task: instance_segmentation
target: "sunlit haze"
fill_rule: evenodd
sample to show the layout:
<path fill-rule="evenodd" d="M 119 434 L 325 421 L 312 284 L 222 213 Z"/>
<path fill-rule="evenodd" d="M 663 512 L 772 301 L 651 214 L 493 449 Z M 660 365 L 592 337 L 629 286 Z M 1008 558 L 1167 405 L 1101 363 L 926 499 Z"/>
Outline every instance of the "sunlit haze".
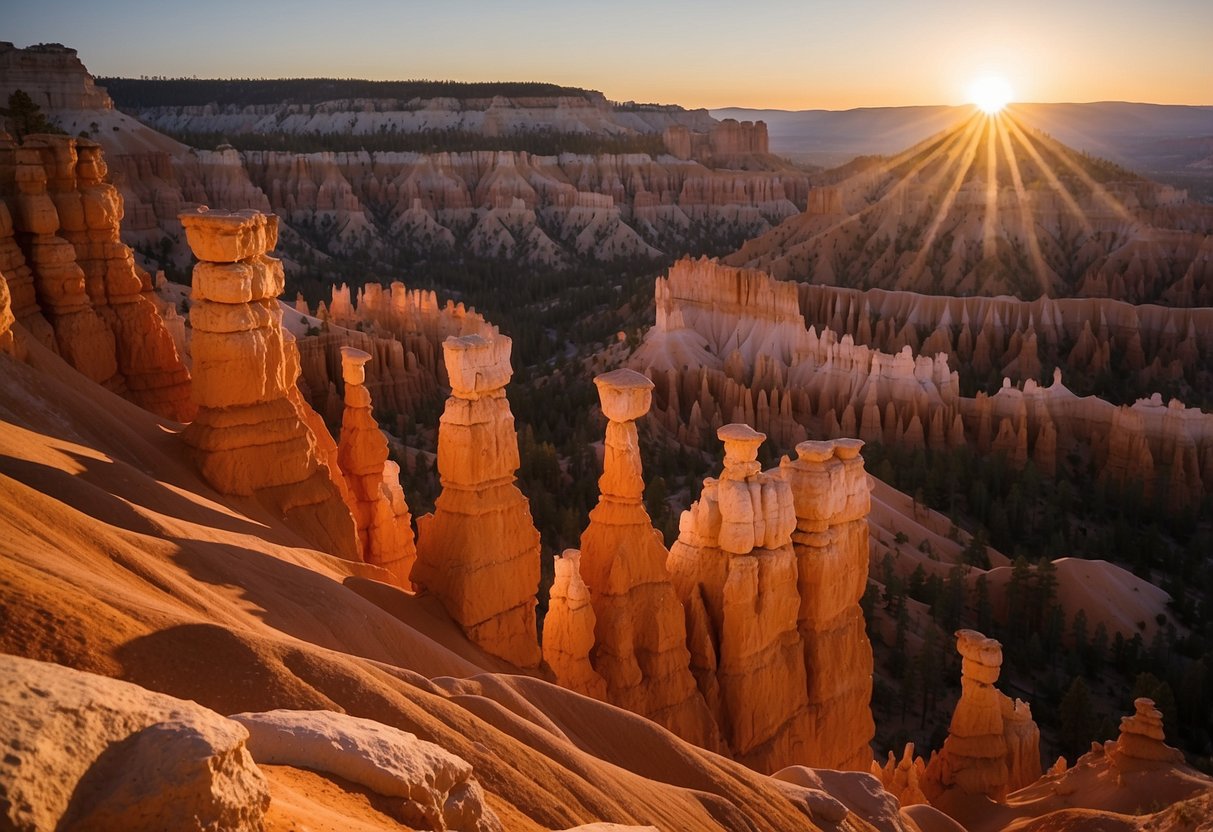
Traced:
<path fill-rule="evenodd" d="M 768 0 L 744 4 L 714 0 L 654 3 L 625 0 L 607 6 L 568 0 L 522 0 L 512 3 L 460 0 L 439 4 L 369 0 L 246 3 L 233 0 L 164 4 L 150 0 L 42 0 L 6 5 L 3 38 L 22 46 L 50 40 L 72 46 L 95 75 L 224 77 L 360 77 L 376 79 L 537 80 L 602 90 L 611 99 L 676 103 L 690 107 L 752 106 L 795 109 L 966 103 L 972 99 L 966 87 L 976 77 L 998 76 L 1011 86 L 1018 102 L 1119 100 L 1198 104 L 1213 104 L 1213 3 L 1203 0 L 972 3 L 959 12 L 954 3 L 877 0 L 831 4 Z"/>
<path fill-rule="evenodd" d="M 985 113 L 991 115 L 998 113 L 1012 100 L 1013 92 L 1009 84 L 1003 77 L 988 75 L 977 79 L 969 86 L 969 100 Z"/>

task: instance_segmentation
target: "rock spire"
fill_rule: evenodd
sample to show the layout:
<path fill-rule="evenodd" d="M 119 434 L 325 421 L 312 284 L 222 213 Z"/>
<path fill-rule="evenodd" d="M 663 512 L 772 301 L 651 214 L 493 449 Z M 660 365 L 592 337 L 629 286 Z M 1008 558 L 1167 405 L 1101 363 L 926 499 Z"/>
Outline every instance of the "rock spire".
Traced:
<path fill-rule="evenodd" d="M 859 602 L 867 586 L 869 487 L 860 450 L 863 443 L 856 439 L 799 442 L 795 461 L 784 458 L 779 471 L 791 489 L 797 521 L 791 540 L 796 554 L 800 603 L 797 626 L 803 642 L 811 731 L 806 764 L 814 767 L 868 771 L 873 759 L 869 744 L 876 731 L 870 708 L 873 663 L 872 652 Z"/>
<path fill-rule="evenodd" d="M 438 467 L 442 488 L 433 513 L 418 519 L 417 561 L 412 573 L 413 583 L 437 596 L 469 637 L 486 651 L 522 667 L 536 667 L 542 660 L 536 632 L 536 596 L 539 580 L 539 535 L 533 524 L 528 501 L 515 484 L 515 473 L 520 463 L 514 421 L 504 389 L 512 374 L 510 363 L 511 340 L 506 335 L 449 337 L 443 342 L 444 358 L 452 391 L 440 421 L 438 443 Z"/>
<path fill-rule="evenodd" d="M 199 413 L 182 433 L 205 479 L 220 493 L 254 497 L 287 519 L 293 528 L 319 549 L 350 559 L 359 559 L 353 520 L 299 408 L 301 401 L 291 396 L 299 366 L 285 339 L 277 297 L 283 289 L 282 261 L 267 255 L 277 241 L 277 217 L 253 211 L 225 212 L 200 209 L 180 215 L 190 247 L 199 261 L 193 269 L 190 317 L 192 326 L 193 394 Z"/>
<path fill-rule="evenodd" d="M 760 771 L 769 772 L 806 760 L 810 733 L 803 645 L 797 626 L 799 607 L 796 558 L 791 538 L 796 522 L 791 488 L 779 475 L 763 473 L 756 452 L 766 436 L 743 424 L 727 424 L 717 431 L 725 450 L 724 469 L 719 479 L 707 479 L 699 500 L 681 516 L 679 537 L 670 551 L 669 567 L 673 583 L 687 610 L 692 669 L 736 759 Z"/>
<path fill-rule="evenodd" d="M 594 379 L 607 423 L 599 501 L 589 514 L 589 524 L 581 536 L 580 572 L 588 585 L 596 619 L 593 665 L 607 684 L 607 698 L 615 704 L 652 719 L 687 740 L 711 749 L 719 746 L 719 733 L 691 674 L 684 613 L 665 566 L 669 555 L 642 502 L 644 486 L 636 420 L 649 411 L 653 383 L 638 372 L 622 369 L 599 375 Z"/>
<path fill-rule="evenodd" d="M 371 396 L 365 384 L 365 366 L 372 355 L 353 347 L 343 347 L 341 351 L 345 406 L 338 450 L 338 464 L 347 486 L 348 499 L 357 528 L 362 560 L 390 571 L 394 583 L 404 588 L 410 587 L 409 574 L 417 556 L 409 513 L 399 482 L 399 466 L 388 462 L 388 444 L 373 415 Z"/>
<path fill-rule="evenodd" d="M 999 676 L 1002 662 L 1002 644 L 975 631 L 966 629 L 956 632 L 957 648 L 962 657 L 962 693 L 955 710 L 943 748 L 927 765 L 925 791 L 932 798 L 953 787 L 967 794 L 982 794 L 996 801 L 1002 801 L 1008 793 L 1040 777 L 1039 734 L 1025 702 L 1010 700 L 994 686 Z"/>

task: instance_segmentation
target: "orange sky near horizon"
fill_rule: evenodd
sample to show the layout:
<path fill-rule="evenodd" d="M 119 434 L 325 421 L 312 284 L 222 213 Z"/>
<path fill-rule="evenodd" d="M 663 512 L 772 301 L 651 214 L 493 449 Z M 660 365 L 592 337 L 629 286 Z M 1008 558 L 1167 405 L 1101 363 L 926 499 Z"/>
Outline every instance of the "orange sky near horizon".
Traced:
<path fill-rule="evenodd" d="M 302 0 L 287 4 L 214 0 L 167 9 L 160 0 L 42 0 L 9 10 L 2 37 L 21 46 L 53 40 L 74 47 L 94 75 L 232 77 L 355 77 L 379 79 L 537 80 L 601 90 L 611 99 L 680 104 L 685 107 L 823 109 L 965 103 L 972 79 L 985 73 L 1005 77 L 1019 102 L 1120 100 L 1213 105 L 1213 1 L 1165 0 L 1149 4 L 1127 0 L 1031 0 L 958 4 L 937 1 L 856 0 L 843 4 L 782 0 L 757 0 L 744 4 L 719 0 L 618 0 L 611 4 L 546 0 L 450 0 L 446 3 L 352 0 L 342 3 Z"/>

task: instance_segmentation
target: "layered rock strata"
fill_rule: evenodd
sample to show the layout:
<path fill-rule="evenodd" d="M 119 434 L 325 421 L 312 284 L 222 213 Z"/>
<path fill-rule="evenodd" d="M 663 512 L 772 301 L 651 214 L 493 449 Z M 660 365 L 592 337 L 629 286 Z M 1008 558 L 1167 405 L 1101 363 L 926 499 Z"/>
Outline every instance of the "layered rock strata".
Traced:
<path fill-rule="evenodd" d="M 53 162 L 54 175 L 49 178 L 50 193 L 60 219 L 60 234 L 74 246 L 77 262 L 85 274 L 85 288 L 93 307 L 114 335 L 118 371 L 124 380 L 127 397 L 144 408 L 177 421 L 190 421 L 195 410 L 189 393 L 190 377 L 151 297 L 153 287 L 149 276 L 135 265 L 133 251 L 120 241 L 120 228 L 123 215 L 123 199 L 115 187 L 104 180 L 108 171 L 99 145 L 88 140 L 63 137 L 47 137 L 43 156 Z"/>
<path fill-rule="evenodd" d="M 596 618 L 588 589 L 580 573 L 580 552 L 571 548 L 554 559 L 554 580 L 550 590 L 548 608 L 543 625 L 543 657 L 561 686 L 604 701 L 607 693 L 606 682 L 594 669 L 590 661 L 590 653 L 593 648 Z"/>
<path fill-rule="evenodd" d="M 318 444 L 291 393 L 299 369 L 285 340 L 277 297 L 284 287 L 281 261 L 267 255 L 277 240 L 277 218 L 254 212 L 223 212 L 200 209 L 180 216 L 191 248 L 200 262 L 194 267 L 190 314 L 194 376 L 192 393 L 199 412 L 182 434 L 207 482 L 221 493 L 254 497 L 289 520 L 300 534 L 319 549 L 350 559 L 359 559 L 354 520 L 318 449 Z"/>
<path fill-rule="evenodd" d="M 70 144 L 61 145 L 52 137 L 30 136 L 24 144 L 11 149 L 12 168 L 5 172 L 6 185 L 11 181 L 14 233 L 29 270 L 37 305 L 53 329 L 53 347 L 74 367 L 88 378 L 117 392 L 125 392 L 125 382 L 118 369 L 114 335 L 94 309 L 86 289 L 86 277 L 76 260 L 75 247 L 57 233 L 61 227 L 59 212 L 48 191 L 48 174 L 46 163 L 51 163 L 53 170 L 74 168 L 74 151 Z M 12 294 L 24 314 L 29 308 L 29 298 L 19 283 Z M 57 165 L 55 155 L 70 156 Z M 23 276 L 15 270 L 13 275 L 20 281 Z"/>
<path fill-rule="evenodd" d="M 1106 753 L 1121 773 L 1145 771 L 1173 766 L 1184 762 L 1183 753 L 1165 743 L 1162 713 L 1156 708 L 1153 700 L 1142 697 L 1134 700 L 1135 714 L 1121 718 L 1119 738 L 1113 743 L 1107 743 Z"/>
<path fill-rule="evenodd" d="M 373 416 L 371 396 L 365 385 L 365 366 L 371 354 L 347 346 L 342 351 L 345 407 L 338 449 L 338 465 L 347 485 L 347 491 L 358 535 L 362 559 L 387 570 L 398 585 L 405 588 L 410 586 L 409 577 L 416 555 L 410 515 L 399 484 L 399 468 L 394 462 L 389 466 L 387 441 Z"/>
<path fill-rule="evenodd" d="M 756 454 L 765 436 L 742 424 L 729 424 L 717 432 L 725 448 L 724 469 L 719 479 L 706 479 L 699 500 L 681 515 L 679 538 L 671 549 L 668 563 L 673 583 L 687 610 L 692 669 L 736 759 L 767 774 L 803 761 L 809 755 L 810 728 L 803 643 L 796 623 L 800 607 L 796 555 L 790 538 L 797 524 L 790 486 L 778 475 L 763 473 Z"/>
<path fill-rule="evenodd" d="M 806 764 L 814 767 L 868 771 L 873 761 L 869 743 L 876 732 L 870 708 L 873 663 L 872 652 L 859 602 L 866 588 L 869 562 L 868 539 L 869 487 L 860 450 L 863 442 L 853 439 L 802 442 L 796 446 L 796 460 L 783 459 L 779 471 L 791 489 L 797 521 L 792 540 L 797 559 L 800 603 L 797 626 L 803 642 L 811 731 Z"/>
<path fill-rule="evenodd" d="M 636 421 L 649 411 L 652 382 L 637 372 L 624 369 L 602 374 L 595 378 L 603 413 L 608 420 L 604 448 L 603 473 L 599 480 L 600 496 L 581 538 L 581 573 L 588 585 L 596 619 L 593 666 L 606 682 L 609 701 L 654 720 L 686 739 L 711 749 L 719 743 L 719 734 L 691 673 L 684 614 L 666 568 L 668 553 L 642 502 L 644 487 Z"/>
<path fill-rule="evenodd" d="M 941 750 L 927 764 L 924 791 L 933 799 L 943 792 L 954 788 L 971 795 L 981 794 L 997 801 L 1003 800 L 1007 793 L 1040 777 L 1039 735 L 1026 704 L 1017 700 L 1013 702 L 995 687 L 1002 663 L 1001 643 L 972 630 L 961 630 L 957 632 L 957 648 L 962 657 L 962 692 L 951 721 L 948 736 Z"/>
<path fill-rule="evenodd" d="M 417 560 L 412 572 L 413 583 L 437 596 L 470 638 L 488 652 L 521 667 L 536 667 L 541 659 L 536 630 L 536 594 L 539 581 L 539 535 L 534 526 L 527 499 L 515 486 L 515 473 L 520 464 L 514 421 L 504 389 L 512 374 L 510 363 L 511 340 L 506 335 L 449 337 L 443 344 L 446 369 L 452 390 L 439 424 L 438 467 L 442 488 L 433 513 L 418 520 Z"/>
<path fill-rule="evenodd" d="M 917 355 L 909 342 L 894 356 L 858 344 L 850 337 L 806 326 L 795 287 L 750 269 L 732 269 L 707 260 L 682 260 L 656 282 L 656 323 L 630 361 L 655 380 L 653 420 L 685 444 L 701 447 L 708 433 L 731 421 L 746 421 L 786 448 L 812 435 L 828 437 L 853 436 L 903 447 L 952 448 L 972 443 L 984 453 L 997 449 L 1015 466 L 1033 459 L 1045 471 L 1058 472 L 1071 453 L 1091 459 L 1100 477 L 1116 485 L 1142 481 L 1148 491 L 1166 490 L 1167 504 L 1177 511 L 1196 505 L 1213 487 L 1213 416 L 1156 395 L 1122 407 L 1093 397 L 1079 397 L 1065 387 L 1057 370 L 1048 388 L 1028 379 L 1020 390 L 1006 381 L 994 396 L 961 397 L 959 375 L 949 368 L 947 354 Z"/>

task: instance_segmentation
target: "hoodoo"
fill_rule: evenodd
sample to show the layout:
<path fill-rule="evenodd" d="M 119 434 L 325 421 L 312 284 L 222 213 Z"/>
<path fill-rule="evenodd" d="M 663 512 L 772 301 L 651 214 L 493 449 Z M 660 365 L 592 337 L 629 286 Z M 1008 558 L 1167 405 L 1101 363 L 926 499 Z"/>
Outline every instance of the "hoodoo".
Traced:
<path fill-rule="evenodd" d="M 95 309 L 115 334 L 117 367 L 125 380 L 128 398 L 148 410 L 177 421 L 188 421 L 194 417 L 195 407 L 190 396 L 190 378 L 151 298 L 152 284 L 148 274 L 135 265 L 133 251 L 120 241 L 123 198 L 114 186 L 105 181 L 107 170 L 99 145 L 87 140 L 58 137 L 59 145 L 75 146 L 77 162 L 74 169 L 75 189 L 53 194 L 61 221 L 61 233 L 75 248 L 76 258 L 85 275 L 87 292 Z"/>
<path fill-rule="evenodd" d="M 345 407 L 338 450 L 338 464 L 346 483 L 351 508 L 357 528 L 362 557 L 365 561 L 382 567 L 390 572 L 394 582 L 405 588 L 409 587 L 409 573 L 417 556 L 408 509 L 399 482 L 399 466 L 388 462 L 388 444 L 373 416 L 371 395 L 365 384 L 365 364 L 372 359 L 370 353 L 351 347 L 341 349 Z"/>
<path fill-rule="evenodd" d="M 26 143 L 14 148 L 12 169 L 14 196 L 13 229 L 30 270 L 38 305 L 53 329 L 53 347 L 74 367 L 88 378 L 118 392 L 125 391 L 124 381 L 118 371 L 114 336 L 93 308 L 85 286 L 85 274 L 77 263 L 74 247 L 57 233 L 61 227 L 59 213 L 48 191 L 47 163 L 53 163 L 57 155 L 68 155 L 68 148 L 60 146 L 57 154 L 55 143 L 42 141 L 42 137 L 27 137 Z M 23 293 L 14 291 L 14 302 L 24 305 Z M 69 153 L 74 163 L 74 149 Z"/>
<path fill-rule="evenodd" d="M 870 707 L 873 659 L 859 602 L 867 585 L 870 496 L 859 439 L 799 442 L 795 461 L 784 458 L 780 471 L 791 488 L 797 521 L 792 540 L 797 559 L 800 601 L 798 626 L 804 649 L 811 731 L 806 764 L 834 769 L 868 770 L 873 760 L 869 744 L 876 730 Z"/>
<path fill-rule="evenodd" d="M 669 568 L 677 591 L 687 609 L 693 671 L 737 759 L 758 770 L 770 773 L 808 758 L 809 719 L 803 645 L 796 625 L 799 607 L 796 559 L 791 538 L 796 522 L 790 486 L 777 475 L 762 472 L 756 453 L 766 436 L 743 424 L 728 424 L 717 432 L 725 447 L 724 470 L 719 479 L 707 479 L 699 500 L 681 516 L 679 537 L 670 551 Z"/>
<path fill-rule="evenodd" d="M 595 379 L 603 412 L 607 419 L 603 471 L 599 480 L 600 496 L 581 539 L 581 574 L 588 585 L 596 619 L 593 661 L 596 670 L 606 681 L 609 701 L 657 721 L 680 736 L 710 749 L 719 745 L 719 734 L 691 673 L 684 615 L 665 566 L 669 555 L 642 502 L 644 487 L 636 421 L 649 411 L 653 382 L 635 371 L 624 369 L 598 375 Z"/>
<path fill-rule="evenodd" d="M 440 421 L 438 441 L 438 467 L 442 488 L 433 513 L 418 519 L 417 561 L 412 573 L 413 583 L 437 596 L 469 637 L 486 651 L 522 667 L 537 667 L 541 659 L 536 630 L 536 596 L 539 580 L 539 532 L 535 529 L 527 500 L 514 483 L 520 462 L 514 420 L 504 389 L 512 374 L 510 363 L 511 341 L 506 335 L 447 337 L 442 348 L 452 391 Z"/>
<path fill-rule="evenodd" d="M 1000 802 L 1008 793 L 1040 777 L 1039 734 L 1026 703 L 1006 697 L 995 686 L 1002 663 L 1002 648 L 999 642 L 971 629 L 956 632 L 958 650 L 962 657 L 962 692 L 951 721 L 949 732 L 942 749 L 927 766 L 924 790 L 933 801 L 943 791 L 954 788 L 971 795 L 982 794 Z"/>
<path fill-rule="evenodd" d="M 353 518 L 317 449 L 316 440 L 290 394 L 298 374 L 298 362 L 289 360 L 277 297 L 283 290 L 282 262 L 267 255 L 277 241 L 277 217 L 253 211 L 226 212 L 201 209 L 180 215 L 190 247 L 200 262 L 193 269 L 190 317 L 194 376 L 192 391 L 199 412 L 181 436 L 192 449 L 205 480 L 223 494 L 251 496 L 284 515 L 301 535 L 324 551 L 349 559 L 359 559 Z"/>
<path fill-rule="evenodd" d="M 544 620 L 543 656 L 561 686 L 600 700 L 606 700 L 606 683 L 591 665 L 589 657 L 594 644 L 595 615 L 586 585 L 580 574 L 580 552 L 571 548 L 555 559 L 553 584 L 550 591 L 548 610 Z"/>

